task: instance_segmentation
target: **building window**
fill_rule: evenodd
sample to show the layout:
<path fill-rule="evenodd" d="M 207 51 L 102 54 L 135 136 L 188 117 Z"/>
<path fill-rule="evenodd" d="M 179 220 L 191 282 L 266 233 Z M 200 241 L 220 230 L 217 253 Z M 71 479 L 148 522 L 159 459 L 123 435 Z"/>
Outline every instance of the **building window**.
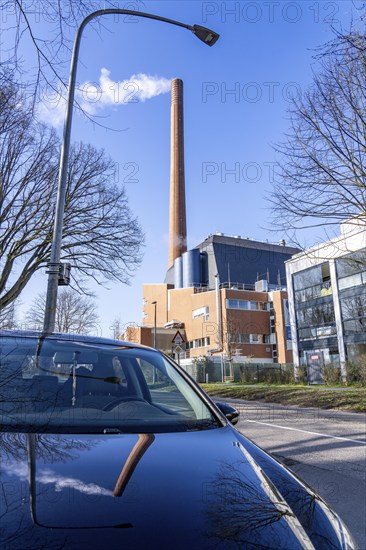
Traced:
<path fill-rule="evenodd" d="M 320 284 L 315 286 L 300 290 L 295 291 L 295 302 L 299 303 L 300 302 L 304 302 L 316 299 L 320 297 L 329 296 L 327 295 L 332 295 L 332 289 L 330 279 Z"/>
<path fill-rule="evenodd" d="M 339 290 L 343 290 L 347 288 L 350 288 L 362 285 L 366 285 L 366 271 L 363 272 L 355 274 L 345 277 L 339 279 L 338 284 Z"/>
<path fill-rule="evenodd" d="M 293 275 L 294 288 L 295 292 L 295 303 L 303 302 L 313 300 L 317 298 L 327 296 L 332 294 L 332 289 L 330 279 L 330 269 L 329 262 L 326 262 L 317 266 Z"/>
<path fill-rule="evenodd" d="M 266 344 L 270 344 L 275 345 L 276 343 L 276 334 L 274 333 L 268 335 L 264 335 L 264 343 Z"/>
<path fill-rule="evenodd" d="M 337 259 L 336 264 L 339 290 L 342 290 L 366 284 L 366 272 L 365 268 L 366 264 L 366 249 L 362 250 Z"/>
<path fill-rule="evenodd" d="M 342 298 L 340 302 L 344 329 L 345 334 L 350 334 L 363 332 L 366 333 L 366 291 L 359 295 L 346 298 Z"/>
<path fill-rule="evenodd" d="M 306 328 L 302 328 L 298 330 L 299 340 L 314 340 L 318 339 L 325 338 L 336 335 L 336 329 L 335 325 L 327 325 L 329 326 Z"/>
<path fill-rule="evenodd" d="M 269 311 L 269 303 L 265 302 L 241 300 L 227 299 L 226 302 L 226 308 L 229 309 L 245 310 L 260 311 Z"/>
<path fill-rule="evenodd" d="M 365 271 L 366 259 L 366 249 L 359 251 L 343 257 L 336 260 L 336 265 L 338 278 L 342 278 L 351 275 Z"/>
<path fill-rule="evenodd" d="M 202 317 L 203 317 L 205 321 L 209 320 L 209 308 L 208 306 L 204 306 L 204 307 L 199 308 L 192 311 L 192 318 L 195 319 Z"/>
<path fill-rule="evenodd" d="M 357 320 L 344 321 L 343 326 L 345 335 L 348 335 L 357 333 L 361 333 L 365 334 L 366 332 L 366 317 L 364 317 Z"/>
<path fill-rule="evenodd" d="M 296 312 L 296 317 L 297 319 L 299 339 L 302 340 L 323 338 L 331 336 L 336 334 L 335 319 L 333 303 L 319 304 L 311 307 L 300 309 Z"/>
<path fill-rule="evenodd" d="M 206 347 L 210 345 L 210 337 L 206 337 L 198 339 L 186 342 L 186 349 L 194 349 L 204 347 Z"/>
<path fill-rule="evenodd" d="M 300 309 L 296 312 L 298 327 L 302 328 L 307 327 L 322 326 L 327 325 L 331 325 L 335 323 L 334 308 L 332 303 L 328 303 L 316 305 L 312 307 L 308 307 Z"/>
<path fill-rule="evenodd" d="M 354 319 L 358 319 L 360 317 L 366 317 L 366 289 L 365 292 L 362 294 L 348 298 L 341 299 L 341 306 L 342 316 L 344 320 Z"/>
<path fill-rule="evenodd" d="M 321 284 L 322 280 L 322 272 L 321 265 L 313 267 L 294 274 L 293 277 L 294 289 L 295 291 L 304 289 L 316 286 L 316 285 Z"/>
<path fill-rule="evenodd" d="M 261 334 L 246 334 L 233 333 L 229 334 L 229 343 L 246 344 L 252 343 L 255 344 L 259 343 L 261 344 L 264 342 L 265 336 Z"/>
<path fill-rule="evenodd" d="M 245 344 L 250 343 L 250 336 L 249 334 L 231 333 L 228 336 L 229 342 L 232 343 Z"/>

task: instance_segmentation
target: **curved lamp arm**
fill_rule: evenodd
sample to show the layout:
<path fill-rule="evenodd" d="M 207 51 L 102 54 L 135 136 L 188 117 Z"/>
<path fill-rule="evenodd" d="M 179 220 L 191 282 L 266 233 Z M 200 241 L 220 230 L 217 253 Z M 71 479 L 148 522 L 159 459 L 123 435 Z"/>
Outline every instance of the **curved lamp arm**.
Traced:
<path fill-rule="evenodd" d="M 45 309 L 43 330 L 45 334 L 54 332 L 57 300 L 57 295 L 60 261 L 66 187 L 70 142 L 76 76 L 78 56 L 81 38 L 85 26 L 93 19 L 105 15 L 123 14 L 152 19 L 171 24 L 188 29 L 207 45 L 212 46 L 220 36 L 215 32 L 199 25 L 190 25 L 152 14 L 132 10 L 112 8 L 110 9 L 98 10 L 89 14 L 81 23 L 76 34 L 71 61 L 67 105 L 64 125 L 62 145 L 60 157 L 58 185 L 53 235 L 50 258 L 48 265 L 48 282 Z"/>

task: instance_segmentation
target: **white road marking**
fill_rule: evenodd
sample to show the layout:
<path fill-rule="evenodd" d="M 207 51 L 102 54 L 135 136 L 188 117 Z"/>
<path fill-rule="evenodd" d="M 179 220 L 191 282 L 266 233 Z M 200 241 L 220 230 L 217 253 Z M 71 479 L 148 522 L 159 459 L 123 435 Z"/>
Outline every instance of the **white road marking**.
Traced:
<path fill-rule="evenodd" d="M 281 426 L 270 423 L 261 422 L 247 419 L 246 422 L 249 422 L 263 425 L 282 429 L 291 431 L 295 431 L 318 436 L 340 440 L 347 441 L 364 445 L 366 446 L 366 442 L 365 441 L 357 440 L 339 436 L 334 436 L 326 434 L 304 430 L 294 428 L 290 427 Z"/>

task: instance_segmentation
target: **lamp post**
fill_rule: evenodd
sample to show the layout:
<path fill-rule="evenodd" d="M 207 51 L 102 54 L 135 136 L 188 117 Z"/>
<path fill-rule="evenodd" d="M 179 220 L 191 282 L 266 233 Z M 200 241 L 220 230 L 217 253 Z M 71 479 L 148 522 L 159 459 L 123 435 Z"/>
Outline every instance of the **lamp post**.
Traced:
<path fill-rule="evenodd" d="M 154 307 L 154 322 L 153 341 L 153 346 L 155 350 L 156 348 L 156 336 L 157 322 L 156 318 L 157 310 L 157 301 L 152 301 L 154 302 L 151 302 Z M 157 372 L 155 367 L 153 367 L 153 384 L 157 383 L 156 382 L 157 376 Z"/>
<path fill-rule="evenodd" d="M 152 304 L 153 306 L 154 304 L 154 324 L 153 341 L 153 347 L 156 348 L 156 335 L 157 323 L 156 319 L 157 311 L 157 301 L 153 301 Z"/>
<path fill-rule="evenodd" d="M 85 27 L 92 19 L 105 15 L 116 15 L 120 14 L 129 15 L 151 19 L 167 23 L 188 29 L 207 45 L 212 46 L 220 36 L 215 32 L 199 25 L 190 25 L 170 19 L 152 14 L 131 10 L 112 8 L 110 9 L 98 10 L 90 14 L 83 20 L 78 29 L 75 38 L 71 62 L 66 113 L 65 118 L 61 152 L 60 157 L 58 187 L 57 194 L 55 216 L 50 258 L 48 265 L 48 280 L 45 309 L 43 330 L 45 334 L 54 332 L 57 298 L 57 293 L 61 263 L 60 262 L 65 200 L 72 119 L 77 66 L 81 37 Z"/>

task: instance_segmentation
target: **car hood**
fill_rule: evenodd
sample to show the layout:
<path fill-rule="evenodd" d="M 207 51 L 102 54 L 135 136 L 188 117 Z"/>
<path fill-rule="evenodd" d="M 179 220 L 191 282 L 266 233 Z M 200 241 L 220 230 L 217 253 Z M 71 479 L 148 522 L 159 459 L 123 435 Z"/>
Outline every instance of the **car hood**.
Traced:
<path fill-rule="evenodd" d="M 73 435 L 55 434 L 2 434 L 1 449 L 1 500 L 3 543 L 8 548 L 72 548 L 85 549 L 107 547 L 141 548 L 145 547 L 168 548 L 269 548 L 282 549 L 339 548 L 346 547 L 342 527 L 337 516 L 330 511 L 324 503 L 278 463 L 232 428 L 226 427 L 189 433 Z"/>

